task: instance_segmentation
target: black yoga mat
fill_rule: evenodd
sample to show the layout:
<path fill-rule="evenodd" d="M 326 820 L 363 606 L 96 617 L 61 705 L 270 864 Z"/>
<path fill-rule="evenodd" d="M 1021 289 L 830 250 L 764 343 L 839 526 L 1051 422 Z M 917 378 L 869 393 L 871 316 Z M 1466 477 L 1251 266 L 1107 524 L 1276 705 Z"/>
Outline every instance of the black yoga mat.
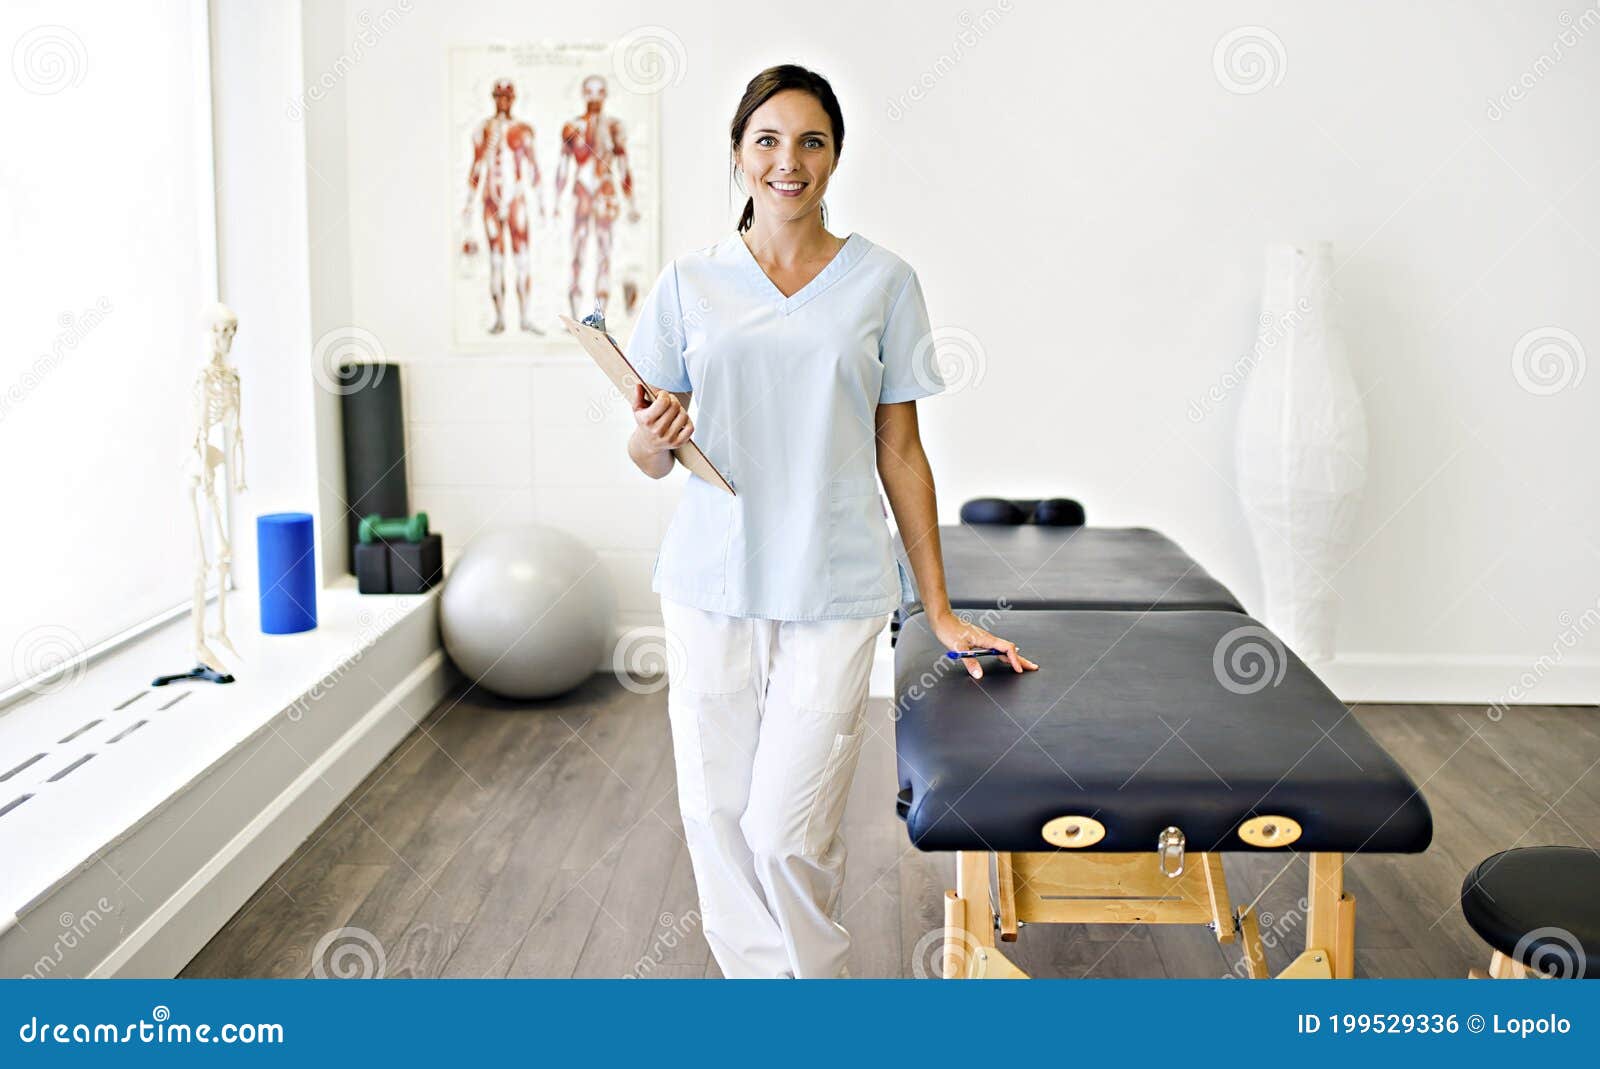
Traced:
<path fill-rule="evenodd" d="M 389 518 L 409 515 L 405 458 L 404 424 L 400 366 L 391 364 L 341 365 L 338 373 L 342 391 L 342 414 L 345 472 L 344 503 L 346 507 L 347 547 L 357 543 L 360 518 L 373 512 Z M 354 551 L 347 560 L 347 570 L 354 575 Z"/>

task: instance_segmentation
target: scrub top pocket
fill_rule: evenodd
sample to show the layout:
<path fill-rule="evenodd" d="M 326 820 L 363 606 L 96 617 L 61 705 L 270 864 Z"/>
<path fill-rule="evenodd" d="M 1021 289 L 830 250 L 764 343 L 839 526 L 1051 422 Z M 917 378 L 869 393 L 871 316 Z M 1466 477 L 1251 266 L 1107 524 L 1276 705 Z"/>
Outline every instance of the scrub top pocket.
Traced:
<path fill-rule="evenodd" d="M 892 546 L 875 480 L 871 475 L 833 480 L 829 485 L 827 586 L 830 603 L 878 601 L 898 593 L 898 577 L 895 573 Z"/>
<path fill-rule="evenodd" d="M 718 595 L 725 590 L 729 552 L 735 513 L 735 498 L 725 491 L 691 473 L 657 556 L 654 578 L 674 587 Z M 731 474 L 725 471 L 724 476 L 731 479 Z"/>

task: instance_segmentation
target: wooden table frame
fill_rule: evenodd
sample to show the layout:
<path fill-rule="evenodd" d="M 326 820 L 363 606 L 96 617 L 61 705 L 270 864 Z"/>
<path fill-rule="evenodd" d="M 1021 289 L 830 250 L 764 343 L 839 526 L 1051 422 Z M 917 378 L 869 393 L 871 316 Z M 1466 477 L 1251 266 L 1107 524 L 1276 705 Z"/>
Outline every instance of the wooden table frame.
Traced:
<path fill-rule="evenodd" d="M 1178 877 L 1162 874 L 1157 858 L 1147 853 L 1078 852 L 1000 853 L 961 851 L 957 853 L 957 888 L 946 892 L 943 970 L 944 978 L 1028 978 L 996 946 L 996 940 L 1016 941 L 1019 923 L 1206 924 L 1222 945 L 1238 940 L 1251 978 L 1268 977 L 1257 919 L 1251 908 L 1232 909 L 1219 853 L 1189 854 Z M 1354 962 L 1355 898 L 1344 890 L 1342 853 L 1310 853 L 1305 949 L 1277 978 L 1352 978 Z"/>
<path fill-rule="evenodd" d="M 1536 970 L 1525 965 L 1508 955 L 1498 950 L 1494 950 L 1488 972 L 1474 967 L 1468 974 L 1468 979 L 1542 979 L 1547 978 Z"/>

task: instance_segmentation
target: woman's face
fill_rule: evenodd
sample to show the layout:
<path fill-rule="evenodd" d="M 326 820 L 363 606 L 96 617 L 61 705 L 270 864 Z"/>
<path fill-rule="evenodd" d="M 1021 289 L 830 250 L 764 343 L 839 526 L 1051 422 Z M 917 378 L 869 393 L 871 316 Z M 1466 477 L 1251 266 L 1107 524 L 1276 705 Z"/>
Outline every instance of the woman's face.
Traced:
<path fill-rule="evenodd" d="M 838 158 L 830 121 L 817 98 L 806 91 L 790 89 L 774 94 L 751 115 L 738 154 L 738 163 L 743 172 L 745 188 L 754 199 L 756 214 L 788 222 L 818 208 Z"/>

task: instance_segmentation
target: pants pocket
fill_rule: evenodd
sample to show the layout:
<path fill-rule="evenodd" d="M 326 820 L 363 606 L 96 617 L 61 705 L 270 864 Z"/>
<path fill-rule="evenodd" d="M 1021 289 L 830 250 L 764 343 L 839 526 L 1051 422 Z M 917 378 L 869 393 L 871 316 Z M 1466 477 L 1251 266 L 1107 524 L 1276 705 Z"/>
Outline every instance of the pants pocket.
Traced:
<path fill-rule="evenodd" d="M 700 733 L 699 710 L 689 703 L 672 703 L 669 707 L 669 720 L 676 778 L 676 789 L 680 813 L 687 819 L 704 823 L 709 820 L 709 800 L 706 779 L 705 762 Z"/>
<path fill-rule="evenodd" d="M 786 687 L 790 699 L 798 708 L 836 716 L 855 715 L 866 703 L 877 639 L 888 623 L 886 613 L 865 617 L 817 621 L 793 621 L 782 624 L 780 645 L 786 652 L 785 663 L 779 666 L 773 685 Z M 837 718 L 831 722 L 838 727 L 849 726 Z"/>
<path fill-rule="evenodd" d="M 822 775 L 817 794 L 810 807 L 803 836 L 803 848 L 806 856 L 815 857 L 825 852 L 836 834 L 844 813 L 866 728 L 859 728 L 854 733 L 836 735 Z"/>
<path fill-rule="evenodd" d="M 661 608 L 667 639 L 668 688 L 704 695 L 722 695 L 738 693 L 751 684 L 753 676 L 753 620 L 707 611 L 662 597 Z"/>

